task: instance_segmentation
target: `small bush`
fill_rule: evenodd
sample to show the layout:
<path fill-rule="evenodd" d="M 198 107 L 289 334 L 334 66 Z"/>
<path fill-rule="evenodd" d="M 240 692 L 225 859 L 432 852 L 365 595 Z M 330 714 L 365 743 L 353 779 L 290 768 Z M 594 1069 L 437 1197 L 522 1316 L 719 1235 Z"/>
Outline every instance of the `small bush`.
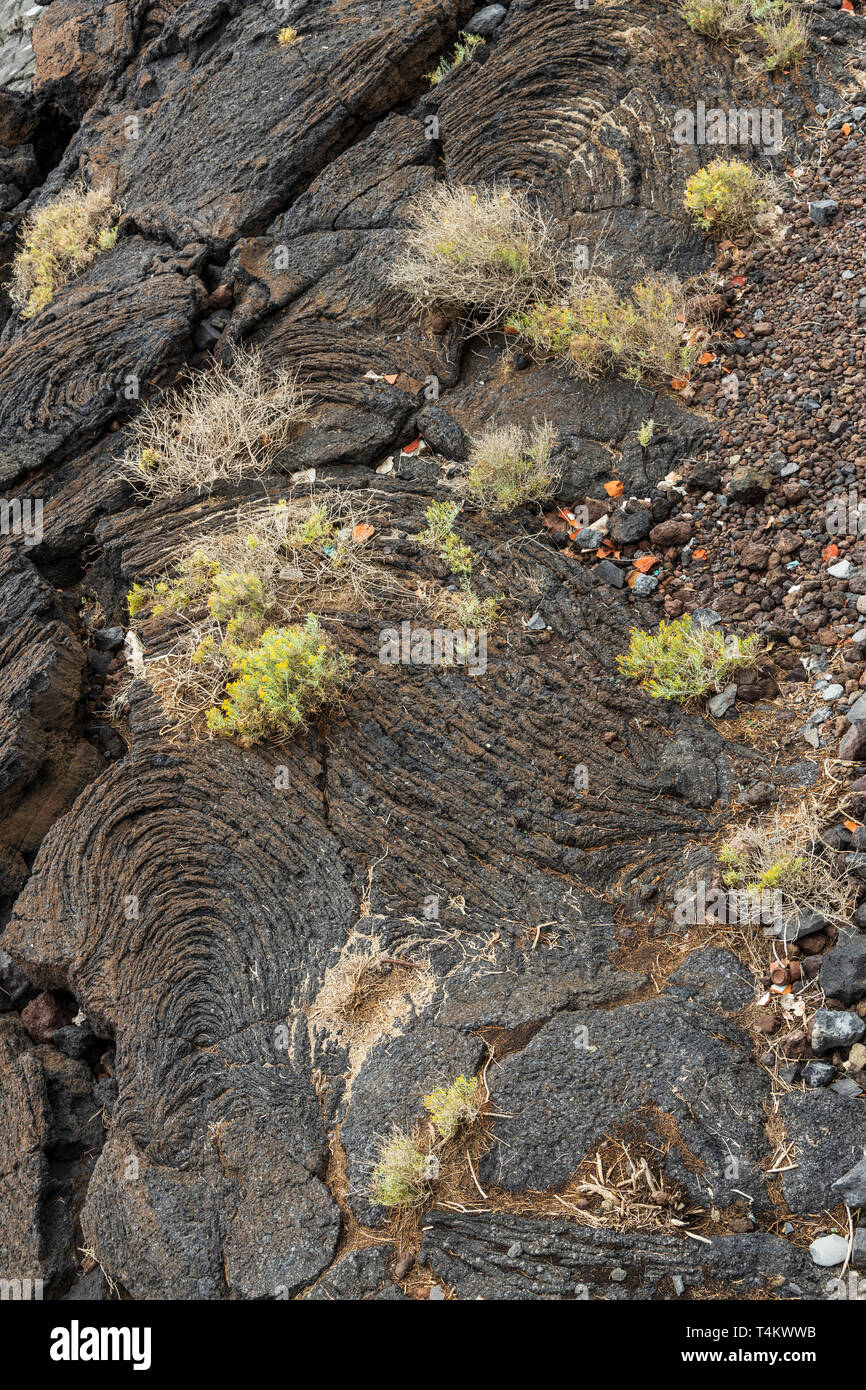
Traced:
<path fill-rule="evenodd" d="M 443 56 L 435 68 L 428 75 L 431 87 L 438 85 L 451 70 L 463 62 L 471 58 L 477 48 L 485 43 L 484 37 L 478 35 L 461 32 L 458 36 L 453 55 L 450 60 Z"/>
<path fill-rule="evenodd" d="M 286 26 L 278 32 L 277 39 L 280 46 L 292 46 L 299 42 L 301 37 L 297 30 L 290 26 Z"/>
<path fill-rule="evenodd" d="M 525 337 L 531 347 L 562 356 L 576 377 L 593 383 L 612 370 L 637 383 L 645 380 L 660 384 L 689 373 L 701 349 L 698 339 L 703 328 L 694 311 L 697 300 L 675 276 L 652 272 L 632 287 L 629 297 L 619 298 L 610 283 L 597 273 L 576 276 L 564 305 L 536 304 L 525 314 L 511 321 Z"/>
<path fill-rule="evenodd" d="M 424 1098 L 424 1105 L 429 1114 L 439 1137 L 443 1141 L 449 1141 L 461 1126 L 471 1124 L 477 1119 L 480 1109 L 477 1094 L 477 1081 L 460 1075 L 446 1087 L 438 1088 Z"/>
<path fill-rule="evenodd" d="M 534 421 L 530 431 L 515 425 L 496 427 L 491 425 L 473 439 L 469 458 L 468 489 L 478 503 L 493 512 L 509 512 L 525 503 L 549 497 L 557 491 L 562 475 L 550 460 L 556 441 L 556 432 L 546 420 L 542 425 Z"/>
<path fill-rule="evenodd" d="M 306 417 L 306 403 L 293 373 L 283 370 L 268 371 L 259 353 L 238 353 L 228 368 L 216 363 L 206 371 L 188 375 L 184 384 L 168 393 L 157 405 L 144 405 L 131 428 L 129 446 L 120 466 L 122 472 L 154 497 L 175 497 L 192 488 L 209 488 L 222 479 L 234 480 L 266 471 L 274 458 L 288 443 L 297 424 Z"/>
<path fill-rule="evenodd" d="M 316 617 L 309 613 L 304 625 L 266 629 L 252 646 L 233 645 L 228 652 L 230 666 L 238 677 L 226 686 L 226 697 L 219 708 L 207 711 L 207 727 L 211 733 L 236 737 L 246 747 L 267 738 L 277 740 L 293 734 L 310 720 L 326 702 L 334 697 L 344 685 L 351 666 L 350 658 L 336 651 L 330 641 L 322 632 Z"/>
<path fill-rule="evenodd" d="M 771 209 L 769 181 L 751 166 L 739 160 L 716 159 L 696 172 L 689 179 L 686 185 L 684 202 L 698 226 L 711 234 L 738 237 L 756 230 L 759 218 L 768 214 Z"/>
<path fill-rule="evenodd" d="M 472 590 L 465 590 L 458 595 L 456 601 L 456 614 L 459 625 L 466 629 L 485 629 L 495 626 L 499 616 L 499 599 L 492 597 L 481 599 Z"/>
<path fill-rule="evenodd" d="M 454 524 L 462 508 L 461 503 L 432 502 L 425 511 L 426 527 L 419 535 L 419 542 L 426 547 L 441 549 L 453 531 Z"/>
<path fill-rule="evenodd" d="M 808 49 L 810 26 L 800 12 L 796 11 L 787 16 L 771 13 L 766 21 L 757 25 L 757 32 L 764 42 L 767 50 L 764 59 L 764 67 L 769 72 L 794 69 L 801 63 Z"/>
<path fill-rule="evenodd" d="M 682 702 L 723 689 L 735 671 L 754 664 L 760 652 L 759 639 L 755 636 L 741 640 L 734 636 L 726 637 L 717 629 L 694 626 L 690 615 L 669 623 L 662 621 L 656 634 L 639 629 L 632 629 L 629 652 L 616 658 L 619 669 L 626 678 L 638 681 L 654 697 Z"/>
<path fill-rule="evenodd" d="M 148 679 L 175 723 L 252 740 L 268 727 L 268 710 L 285 698 L 286 709 L 278 712 L 284 732 L 296 723 L 291 706 L 305 719 L 314 705 L 308 686 L 333 688 L 332 677 L 345 672 L 347 663 L 327 645 L 327 652 L 299 651 L 307 657 L 296 683 L 299 647 L 294 625 L 312 612 L 340 617 L 348 611 L 364 610 L 395 587 L 358 535 L 361 513 L 337 493 L 322 494 L 317 502 L 255 503 L 240 510 L 235 527 L 203 538 L 178 559 L 164 579 L 131 587 L 128 600 L 131 619 L 149 608 L 152 617 L 170 613 L 183 633 L 171 650 L 148 661 Z M 258 674 L 264 710 L 255 713 L 257 688 L 242 678 Z M 227 689 L 233 675 L 237 677 L 235 694 Z"/>
<path fill-rule="evenodd" d="M 463 186 L 439 185 L 413 201 L 405 248 L 391 274 L 391 283 L 408 295 L 420 311 L 437 308 L 462 319 L 477 314 L 476 330 L 484 331 L 504 325 L 508 318 L 522 313 L 557 285 L 557 255 L 550 222 L 521 195 L 504 187 L 474 190 Z"/>
<path fill-rule="evenodd" d="M 749 0 L 685 0 L 680 12 L 686 23 L 694 32 L 716 40 L 742 33 L 747 27 L 750 16 L 750 7 Z"/>
<path fill-rule="evenodd" d="M 372 1173 L 371 1186 L 371 1195 L 378 1204 L 384 1207 L 410 1208 L 422 1204 L 428 1191 L 426 1178 L 427 1158 L 412 1138 L 396 1129 L 391 1137 L 381 1140 L 377 1161 Z"/>
<path fill-rule="evenodd" d="M 114 224 L 120 212 L 105 189 L 87 189 L 76 183 L 52 202 L 29 212 L 22 223 L 20 247 L 13 262 L 10 296 L 22 319 L 31 319 L 50 303 L 60 288 L 83 270 L 100 254 L 112 248 L 116 244 L 117 229 Z"/>

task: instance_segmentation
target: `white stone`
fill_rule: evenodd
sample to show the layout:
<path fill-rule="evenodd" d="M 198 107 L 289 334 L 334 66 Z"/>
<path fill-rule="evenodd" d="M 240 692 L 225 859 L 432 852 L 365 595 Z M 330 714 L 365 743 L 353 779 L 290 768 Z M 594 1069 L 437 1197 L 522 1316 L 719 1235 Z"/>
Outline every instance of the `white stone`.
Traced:
<path fill-rule="evenodd" d="M 843 1236 L 831 1234 L 817 1238 L 809 1247 L 809 1252 L 814 1263 L 821 1267 L 830 1267 L 842 1264 L 846 1258 L 848 1247 L 848 1242 Z"/>

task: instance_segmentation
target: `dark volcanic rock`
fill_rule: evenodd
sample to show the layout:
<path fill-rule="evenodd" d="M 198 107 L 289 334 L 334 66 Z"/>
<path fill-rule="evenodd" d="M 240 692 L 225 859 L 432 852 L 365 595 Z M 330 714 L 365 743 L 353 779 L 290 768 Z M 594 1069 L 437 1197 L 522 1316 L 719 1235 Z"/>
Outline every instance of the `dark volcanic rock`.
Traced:
<path fill-rule="evenodd" d="M 825 1278 L 805 1253 L 781 1238 L 761 1233 L 715 1237 L 709 1246 L 663 1234 L 621 1232 L 503 1214 L 453 1214 L 434 1210 L 426 1220 L 421 1259 L 464 1300 L 516 1299 L 653 1299 L 678 1297 L 676 1278 L 686 1292 L 724 1288 L 724 1296 L 737 1300 L 758 1289 L 776 1298 L 826 1297 Z M 619 1284 L 610 1278 L 615 1268 L 624 1269 L 627 1279 Z"/>
<path fill-rule="evenodd" d="M 751 1061 L 749 1040 L 738 1028 L 685 1002 L 664 997 L 649 1003 L 624 1006 L 603 1012 L 581 1011 L 558 1016 L 545 1025 L 522 1051 L 506 1058 L 490 1078 L 495 1109 L 512 1118 L 496 1120 L 494 1149 L 483 1159 L 481 1175 L 510 1189 L 549 1190 L 566 1181 L 604 1136 L 626 1125 L 660 1138 L 665 1129 L 664 1116 L 672 1117 L 679 1138 L 661 1163 L 668 1178 L 680 1183 L 697 1202 L 712 1193 L 717 1204 L 734 1201 L 734 1187 L 745 1186 L 761 1209 L 767 1200 L 759 1163 L 767 1151 L 762 1119 L 766 1085 Z"/>
<path fill-rule="evenodd" d="M 784 1194 L 792 1212 L 803 1213 L 831 1209 L 840 1200 L 831 1185 L 861 1159 L 866 1148 L 866 1109 L 861 1102 L 840 1097 L 828 1089 L 806 1093 L 790 1092 L 780 1098 L 779 1109 L 789 1141 L 794 1144 L 793 1160 L 798 1165 L 781 1176 Z"/>

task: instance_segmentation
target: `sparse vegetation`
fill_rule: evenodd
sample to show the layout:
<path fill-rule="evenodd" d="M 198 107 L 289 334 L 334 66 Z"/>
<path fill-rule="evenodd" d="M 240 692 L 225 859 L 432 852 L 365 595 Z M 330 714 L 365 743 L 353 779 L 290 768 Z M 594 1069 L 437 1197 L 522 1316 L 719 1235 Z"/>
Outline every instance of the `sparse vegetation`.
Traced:
<path fill-rule="evenodd" d="M 283 369 L 269 371 L 258 352 L 238 353 L 228 368 L 216 363 L 206 371 L 188 374 L 187 379 L 155 405 L 145 404 L 131 427 L 129 446 L 120 466 L 124 474 L 154 497 L 175 497 L 192 488 L 211 488 L 222 479 L 235 480 L 266 471 L 306 415 L 305 401 L 294 374 Z"/>
<path fill-rule="evenodd" d="M 437 1088 L 424 1098 L 424 1105 L 441 1140 L 447 1143 L 461 1126 L 474 1123 L 480 1111 L 477 1080 L 460 1074 L 449 1086 Z"/>
<path fill-rule="evenodd" d="M 698 226 L 712 235 L 738 237 L 757 231 L 760 220 L 770 214 L 772 187 L 770 181 L 756 169 L 740 160 L 716 159 L 693 174 L 686 184 L 684 203 Z"/>
<path fill-rule="evenodd" d="M 469 457 L 468 488 L 470 494 L 479 504 L 492 512 L 508 512 L 528 502 L 541 500 L 554 494 L 560 484 L 561 472 L 550 460 L 557 438 L 554 428 L 546 421 L 541 424 L 534 421 L 531 428 L 526 430 L 517 425 L 489 426 L 473 439 Z"/>
<path fill-rule="evenodd" d="M 794 10 L 786 15 L 771 11 L 765 21 L 757 25 L 757 31 L 767 47 L 763 65 L 768 72 L 773 72 L 794 69 L 801 63 L 807 52 L 810 28 L 808 22 L 799 10 Z"/>
<path fill-rule="evenodd" d="M 422 1204 L 430 1193 L 430 1184 L 439 1176 L 441 1151 L 460 1129 L 474 1124 L 481 1111 L 477 1079 L 460 1075 L 450 1084 L 437 1088 L 422 1099 L 431 1121 L 432 1135 L 422 1141 L 396 1128 L 389 1137 L 380 1140 L 377 1159 L 371 1176 L 370 1193 L 374 1200 L 384 1207 L 411 1208 Z"/>
<path fill-rule="evenodd" d="M 736 671 L 753 665 L 761 652 L 757 636 L 740 639 L 734 635 L 726 636 L 718 629 L 696 626 L 689 615 L 671 622 L 662 621 L 656 634 L 640 629 L 632 629 L 629 652 L 616 658 L 619 669 L 626 678 L 637 681 L 654 697 L 684 702 L 723 689 Z"/>
<path fill-rule="evenodd" d="M 436 549 L 451 573 L 459 578 L 461 591 L 456 599 L 456 611 L 459 624 L 467 628 L 490 627 L 498 617 L 498 600 L 492 597 L 481 600 L 471 588 L 471 578 L 474 566 L 474 556 L 471 547 L 453 531 L 454 522 L 462 509 L 462 503 L 432 502 L 425 512 L 427 526 L 419 535 L 419 540 L 424 546 Z"/>
<path fill-rule="evenodd" d="M 763 65 L 768 72 L 796 67 L 805 56 L 808 47 L 809 29 L 808 19 L 787 0 L 685 0 L 680 12 L 688 26 L 695 32 L 717 41 L 728 41 L 747 36 L 752 22 L 767 47 Z"/>
<path fill-rule="evenodd" d="M 301 37 L 298 31 L 291 26 L 286 26 L 278 32 L 277 39 L 280 46 L 292 46 L 299 42 Z"/>
<path fill-rule="evenodd" d="M 179 723 L 254 742 L 257 738 L 290 735 L 340 689 L 348 672 L 347 662 L 320 630 L 319 616 L 360 610 L 389 589 L 389 581 L 358 540 L 358 513 L 337 494 L 324 494 L 314 503 L 255 504 L 239 511 L 236 527 L 202 539 L 181 557 L 166 577 L 152 584 L 134 584 L 128 599 L 131 618 L 148 609 L 153 617 L 171 613 L 186 627 L 173 650 L 149 663 L 148 676 L 170 715 Z"/>
<path fill-rule="evenodd" d="M 719 857 L 724 887 L 756 895 L 778 893 L 781 899 L 783 917 L 788 918 L 803 910 L 811 910 L 820 917 L 838 922 L 848 922 L 856 900 L 856 888 L 851 879 L 837 873 L 834 864 L 834 855 L 821 841 L 820 827 L 825 817 L 819 802 L 801 802 L 792 813 L 777 813 L 774 818 L 739 828 L 734 836 L 720 848 Z"/>
<path fill-rule="evenodd" d="M 428 1187 L 426 1176 L 427 1158 L 412 1138 L 399 1130 L 395 1130 L 390 1137 L 381 1140 L 376 1164 L 373 1170 L 371 1182 L 371 1195 L 378 1204 L 387 1208 L 410 1208 L 421 1204 L 427 1195 Z"/>
<path fill-rule="evenodd" d="M 111 249 L 116 243 L 119 209 L 106 189 L 87 189 L 77 182 L 51 202 L 28 213 L 22 224 L 20 246 L 13 262 L 10 296 L 22 319 L 31 319 L 48 305 L 61 287 L 82 271 L 100 254 Z"/>
<path fill-rule="evenodd" d="M 428 75 L 431 87 L 439 84 L 448 73 L 461 63 L 471 58 L 477 49 L 485 43 L 484 37 L 478 35 L 462 32 L 457 37 L 453 55 L 450 60 L 445 55 L 441 58 L 436 66 Z"/>
<path fill-rule="evenodd" d="M 475 190 L 470 187 L 439 185 L 414 201 L 405 248 L 392 272 L 391 283 L 408 295 L 420 311 L 436 308 L 463 319 L 475 314 L 478 332 L 503 326 L 508 318 L 526 312 L 531 304 L 555 290 L 557 283 L 557 253 L 549 219 L 531 205 L 524 196 L 504 186 Z"/>
<path fill-rule="evenodd" d="M 688 374 L 700 352 L 705 330 L 696 313 L 697 299 L 674 275 L 651 273 L 633 286 L 628 297 L 620 298 L 607 280 L 595 273 L 577 275 L 563 304 L 535 303 L 527 313 L 509 321 L 534 349 L 559 355 L 578 378 L 592 382 L 613 371 L 632 381 L 666 382 Z"/>

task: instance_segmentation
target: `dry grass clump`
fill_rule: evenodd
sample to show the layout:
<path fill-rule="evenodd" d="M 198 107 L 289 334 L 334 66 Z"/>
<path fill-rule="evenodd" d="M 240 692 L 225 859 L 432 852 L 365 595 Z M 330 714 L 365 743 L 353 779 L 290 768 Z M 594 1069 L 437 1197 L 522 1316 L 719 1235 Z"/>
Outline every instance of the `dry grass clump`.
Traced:
<path fill-rule="evenodd" d="M 88 189 L 76 182 L 53 201 L 28 213 L 22 224 L 20 246 L 13 262 L 9 296 L 23 319 L 33 318 L 51 301 L 59 289 L 84 269 L 101 253 L 111 249 L 116 243 L 119 209 L 106 189 Z"/>
<path fill-rule="evenodd" d="M 212 488 L 220 479 L 238 481 L 245 476 L 263 473 L 289 441 L 296 427 L 306 416 L 306 403 L 294 372 L 267 369 L 259 352 L 237 353 L 228 368 L 216 363 L 206 371 L 187 374 L 186 380 L 155 405 L 145 404 L 132 426 L 130 444 L 120 466 L 124 474 L 154 497 L 175 497 L 192 488 Z"/>
<path fill-rule="evenodd" d="M 793 10 L 788 13 L 771 12 L 765 22 L 757 24 L 757 31 L 765 44 L 764 67 L 768 72 L 785 71 L 796 68 L 806 56 L 811 29 L 809 22 L 799 10 Z"/>
<path fill-rule="evenodd" d="M 135 584 L 129 596 L 130 615 L 174 613 L 183 626 L 172 649 L 147 663 L 148 680 L 177 725 L 239 736 L 244 742 L 292 733 L 342 684 L 348 669 L 313 616 L 359 611 L 389 591 L 391 583 L 356 537 L 365 534 L 353 503 L 335 492 L 305 502 L 255 503 L 239 510 L 235 527 L 192 543 L 164 579 L 147 585 Z"/>
<path fill-rule="evenodd" d="M 738 238 L 766 230 L 772 217 L 776 189 L 773 179 L 743 161 L 719 158 L 698 170 L 688 179 L 685 190 L 684 203 L 698 226 L 713 235 Z"/>
<path fill-rule="evenodd" d="M 503 326 L 507 319 L 525 311 L 533 301 L 550 294 L 558 283 L 556 244 L 553 239 L 551 222 L 522 195 L 502 185 L 487 189 L 441 184 L 414 200 L 404 250 L 390 274 L 391 284 L 407 294 L 420 311 L 436 308 L 464 320 L 475 314 L 478 332 Z"/>
<path fill-rule="evenodd" d="M 531 349 L 559 356 L 579 379 L 594 382 L 612 371 L 636 383 L 646 381 L 661 384 L 690 373 L 707 332 L 699 317 L 699 289 L 685 286 L 674 274 L 650 273 L 632 287 L 628 296 L 620 297 L 606 278 L 595 272 L 576 276 L 564 301 L 553 305 L 539 300 L 523 315 L 512 318 L 509 323 L 524 337 Z"/>
<path fill-rule="evenodd" d="M 806 909 L 843 925 L 849 921 L 856 901 L 856 890 L 850 878 L 838 872 L 834 862 L 834 854 L 821 843 L 821 826 L 827 822 L 817 802 L 800 802 L 790 813 L 777 812 L 772 820 L 755 822 L 740 829 L 722 848 L 719 854 L 725 886 L 753 894 L 776 893 L 780 895 L 784 917 L 789 918 Z"/>
<path fill-rule="evenodd" d="M 379 936 L 353 931 L 335 964 L 326 969 L 322 984 L 309 1010 L 309 1022 L 329 1039 L 349 1047 L 349 1084 L 371 1048 L 385 1038 L 395 1036 L 413 1012 L 420 1013 L 433 1001 L 437 983 L 421 938 L 411 938 L 400 942 L 398 957 L 387 954 Z M 418 956 L 411 958 L 405 953 L 418 947 L 422 948 Z"/>
<path fill-rule="evenodd" d="M 470 494 L 479 504 L 493 512 L 508 512 L 528 502 L 541 500 L 554 494 L 560 485 L 561 472 L 550 460 L 557 441 L 556 431 L 549 422 L 534 422 L 528 431 L 517 425 L 489 426 L 472 439 L 467 483 Z"/>

